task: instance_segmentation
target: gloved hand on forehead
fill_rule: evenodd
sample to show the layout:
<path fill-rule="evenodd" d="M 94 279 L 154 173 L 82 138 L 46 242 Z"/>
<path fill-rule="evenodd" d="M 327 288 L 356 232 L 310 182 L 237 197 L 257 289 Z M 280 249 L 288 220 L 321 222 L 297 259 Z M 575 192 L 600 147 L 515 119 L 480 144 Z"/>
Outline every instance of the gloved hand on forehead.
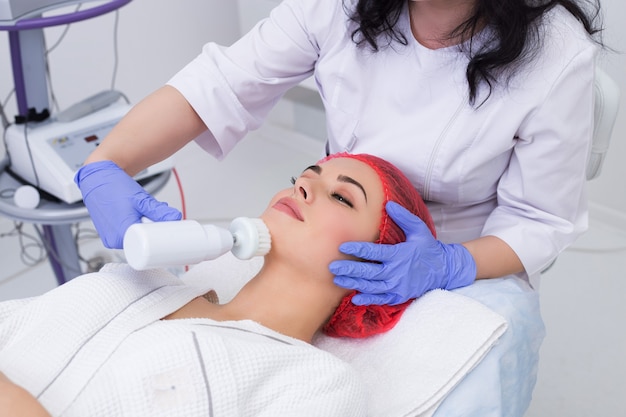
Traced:
<path fill-rule="evenodd" d="M 73 179 L 80 189 L 83 197 L 83 201 L 88 210 L 95 227 L 105 247 L 110 248 L 121 249 L 123 245 L 123 237 L 128 227 L 141 221 L 142 216 L 154 221 L 163 221 L 180 220 L 182 215 L 177 209 L 169 207 L 166 203 L 157 201 L 147 192 L 131 177 L 112 161 L 98 161 L 86 165 L 80 168 Z"/>
<path fill-rule="evenodd" d="M 380 304 L 400 304 L 410 299 L 417 298 L 432 289 L 452 289 L 470 285 L 476 279 L 476 265 L 472 256 L 464 246 L 459 244 L 446 244 L 436 240 L 424 222 L 400 205 L 391 201 L 386 204 L 387 213 L 405 233 L 407 241 L 396 244 L 388 245 L 365 242 L 346 242 L 340 246 L 340 251 L 371 262 L 343 260 L 333 261 L 328 269 L 335 275 L 334 283 L 339 286 L 358 291 L 351 301 L 357 305 Z"/>

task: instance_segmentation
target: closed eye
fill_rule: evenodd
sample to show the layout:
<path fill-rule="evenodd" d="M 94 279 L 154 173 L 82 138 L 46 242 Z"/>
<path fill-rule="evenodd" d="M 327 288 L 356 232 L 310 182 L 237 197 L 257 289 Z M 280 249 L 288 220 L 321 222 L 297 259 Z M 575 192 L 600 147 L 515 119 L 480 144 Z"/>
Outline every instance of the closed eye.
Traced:
<path fill-rule="evenodd" d="M 347 199 L 342 195 L 338 193 L 334 192 L 335 193 L 331 193 L 331 196 L 340 202 L 346 205 L 351 208 L 353 208 L 354 207 L 351 201 Z"/>

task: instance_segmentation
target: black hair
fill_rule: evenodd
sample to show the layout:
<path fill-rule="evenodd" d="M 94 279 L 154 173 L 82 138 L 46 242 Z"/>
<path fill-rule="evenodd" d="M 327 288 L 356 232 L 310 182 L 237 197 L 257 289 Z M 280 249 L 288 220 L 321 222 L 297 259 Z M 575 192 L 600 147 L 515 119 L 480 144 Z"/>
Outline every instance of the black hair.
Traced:
<path fill-rule="evenodd" d="M 541 18 L 547 11 L 560 4 L 579 21 L 590 35 L 595 35 L 601 32 L 601 28 L 596 26 L 600 13 L 599 0 L 585 0 L 582 4 L 576 0 L 477 0 L 473 13 L 467 20 L 449 34 L 450 39 L 470 40 L 485 21 L 492 29 L 495 37 L 477 50 L 472 50 L 472 43 L 465 47 L 470 60 L 466 69 L 470 103 L 474 104 L 480 83 L 486 83 L 490 93 L 494 85 L 502 78 L 506 81 L 518 66 L 526 61 L 541 44 L 540 28 Z M 408 41 L 405 35 L 395 27 L 407 0 L 358 0 L 354 9 L 347 12 L 351 20 L 357 26 L 351 34 L 353 41 L 360 46 L 369 46 L 374 52 L 395 42 L 406 45 Z"/>

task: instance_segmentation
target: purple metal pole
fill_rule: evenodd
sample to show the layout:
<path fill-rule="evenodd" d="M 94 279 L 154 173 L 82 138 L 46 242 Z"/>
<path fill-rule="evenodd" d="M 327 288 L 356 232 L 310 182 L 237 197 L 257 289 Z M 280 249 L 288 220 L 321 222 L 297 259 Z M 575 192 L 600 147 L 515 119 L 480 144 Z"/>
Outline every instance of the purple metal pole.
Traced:
<path fill-rule="evenodd" d="M 28 113 L 28 106 L 26 96 L 25 84 L 24 80 L 19 35 L 18 31 L 11 31 L 8 33 L 10 46 L 12 65 L 12 69 L 14 78 L 14 84 L 17 102 L 18 114 L 25 115 Z"/>
<path fill-rule="evenodd" d="M 59 15 L 19 20 L 10 24 L 0 25 L 0 30 L 5 30 L 9 32 L 9 38 L 12 64 L 18 111 L 18 115 L 27 116 L 29 107 L 26 90 L 26 87 L 20 41 L 19 31 L 37 29 L 41 29 L 46 27 L 62 25 L 92 18 L 115 10 L 129 3 L 132 0 L 114 0 L 107 3 L 81 11 Z"/>
<path fill-rule="evenodd" d="M 104 14 L 117 9 L 129 3 L 132 0 L 115 0 L 108 3 L 81 11 L 60 15 L 20 20 L 11 25 L 0 25 L 0 30 L 6 30 L 10 31 L 36 29 L 46 27 L 62 25 L 88 19 Z"/>
<path fill-rule="evenodd" d="M 65 275 L 62 267 L 60 263 L 54 258 L 54 254 L 50 255 L 48 255 L 50 264 L 57 280 L 58 285 L 62 285 L 69 280 Z M 43 225 L 43 232 L 44 236 L 43 238 L 47 240 L 48 246 L 47 250 L 57 253 L 57 246 L 55 240 L 54 234 L 52 232 L 52 226 L 47 225 Z"/>
<path fill-rule="evenodd" d="M 78 249 L 76 243 L 72 234 L 70 225 L 43 225 L 44 238 L 47 243 L 46 247 L 50 263 L 59 285 L 61 285 L 70 280 L 82 274 L 79 259 Z"/>

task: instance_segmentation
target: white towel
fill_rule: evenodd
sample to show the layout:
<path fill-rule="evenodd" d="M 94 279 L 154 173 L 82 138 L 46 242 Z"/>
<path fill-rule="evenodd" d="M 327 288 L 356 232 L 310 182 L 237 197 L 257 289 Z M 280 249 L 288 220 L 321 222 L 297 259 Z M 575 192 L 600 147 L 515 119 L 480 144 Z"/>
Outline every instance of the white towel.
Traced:
<path fill-rule="evenodd" d="M 313 342 L 319 347 L 332 353 L 351 364 L 362 376 L 368 388 L 368 415 L 372 417 L 431 416 L 444 398 L 482 359 L 505 331 L 507 327 L 505 319 L 477 301 L 462 295 L 435 289 L 416 301 L 408 308 L 395 328 L 385 334 L 365 339 L 332 338 L 321 335 Z M 197 265 L 184 275 L 182 280 L 213 280 L 212 285 L 222 302 L 230 300 L 236 293 L 262 266 L 262 258 L 255 258 L 250 261 L 240 261 L 229 253 L 217 260 L 205 262 Z"/>
<path fill-rule="evenodd" d="M 340 339 L 321 336 L 314 342 L 317 346 L 336 355 L 351 364 L 362 374 L 368 389 L 368 415 L 375 417 L 414 416 L 431 416 L 444 398 L 472 368 L 476 366 L 506 329 L 506 323 L 504 319 L 481 304 L 467 297 L 442 290 L 435 290 L 424 295 L 409 306 L 396 326 L 385 334 L 363 339 Z"/>

